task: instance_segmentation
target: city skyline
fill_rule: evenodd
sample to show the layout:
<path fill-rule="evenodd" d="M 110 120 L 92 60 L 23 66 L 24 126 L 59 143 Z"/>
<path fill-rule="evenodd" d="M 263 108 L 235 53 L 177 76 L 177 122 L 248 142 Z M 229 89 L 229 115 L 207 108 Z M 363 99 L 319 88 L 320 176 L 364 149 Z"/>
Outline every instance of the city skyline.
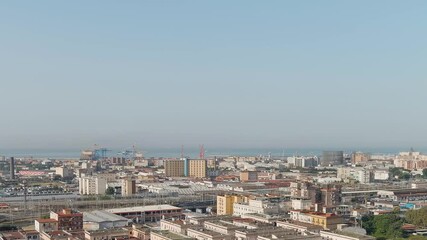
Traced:
<path fill-rule="evenodd" d="M 3 33 L 0 39 L 0 79 L 2 119 L 0 126 L 0 149 L 80 149 L 97 145 L 120 148 L 135 145 L 145 148 L 179 148 L 180 144 L 196 147 L 202 143 L 211 148 L 335 148 L 377 148 L 424 149 L 427 138 L 427 127 L 423 121 L 427 116 L 425 105 L 427 84 L 425 72 L 427 32 L 421 30 L 427 28 L 426 1 L 361 1 L 349 2 L 335 1 L 309 2 L 272 1 L 267 4 L 255 1 L 215 2 L 176 1 L 160 2 L 130 2 L 122 4 L 111 2 L 66 2 L 45 1 L 41 2 L 0 2 L 0 25 Z"/>

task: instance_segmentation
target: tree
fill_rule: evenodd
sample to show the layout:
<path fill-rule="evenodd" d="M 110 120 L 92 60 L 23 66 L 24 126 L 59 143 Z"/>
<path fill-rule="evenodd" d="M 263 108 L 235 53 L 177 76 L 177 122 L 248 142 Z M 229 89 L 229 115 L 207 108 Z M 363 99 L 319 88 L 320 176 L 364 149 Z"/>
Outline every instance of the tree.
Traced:
<path fill-rule="evenodd" d="M 410 210 L 406 212 L 405 217 L 408 223 L 415 225 L 422 228 L 427 227 L 427 207 L 424 207 L 418 210 Z"/>
<path fill-rule="evenodd" d="M 63 178 L 59 175 L 54 175 L 53 180 L 55 181 L 59 181 Z"/>
<path fill-rule="evenodd" d="M 114 188 L 112 187 L 108 187 L 106 190 L 106 195 L 113 195 L 115 192 Z"/>
<path fill-rule="evenodd" d="M 405 220 L 401 218 L 396 214 L 387 214 L 385 215 L 370 216 L 362 218 L 362 227 L 366 230 L 368 234 L 375 236 L 378 239 L 393 239 L 400 238 L 404 236 L 404 232 L 401 228 Z"/>
<path fill-rule="evenodd" d="M 402 171 L 401 168 L 396 168 L 395 166 L 394 168 L 390 168 L 389 172 L 392 177 L 399 176 L 400 176 Z"/>
<path fill-rule="evenodd" d="M 402 172 L 402 174 L 398 177 L 405 180 L 409 180 L 411 176 L 410 173 L 406 172 Z"/>
<path fill-rule="evenodd" d="M 418 235 L 413 235 L 411 236 L 407 239 L 414 240 L 427 240 L 427 237 L 422 236 Z"/>
<path fill-rule="evenodd" d="M 401 210 L 399 206 L 397 206 L 393 208 L 393 213 L 398 214 L 400 211 Z"/>

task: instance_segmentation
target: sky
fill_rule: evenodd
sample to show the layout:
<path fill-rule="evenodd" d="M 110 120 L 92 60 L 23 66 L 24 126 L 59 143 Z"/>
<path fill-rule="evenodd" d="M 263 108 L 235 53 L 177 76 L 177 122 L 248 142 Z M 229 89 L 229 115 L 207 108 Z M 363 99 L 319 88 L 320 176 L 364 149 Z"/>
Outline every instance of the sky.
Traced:
<path fill-rule="evenodd" d="M 344 1 L 340 0 L 268 1 L 237 0 L 193 1 L 179 0 L 139 1 L 4 1 L 0 2 L 0 149 L 84 148 L 96 144 L 107 147 L 123 147 L 134 145 L 142 147 L 196 147 L 200 144 L 210 147 L 246 148 L 348 148 L 379 147 L 426 148 L 427 135 L 427 1 L 363 0 Z"/>

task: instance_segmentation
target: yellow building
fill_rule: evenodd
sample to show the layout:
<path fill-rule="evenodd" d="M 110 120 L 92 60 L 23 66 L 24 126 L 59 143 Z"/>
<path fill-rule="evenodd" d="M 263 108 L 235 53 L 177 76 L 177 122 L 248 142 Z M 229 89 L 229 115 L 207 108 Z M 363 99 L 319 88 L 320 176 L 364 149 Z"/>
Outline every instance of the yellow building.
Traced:
<path fill-rule="evenodd" d="M 184 160 L 165 160 L 164 164 L 165 170 L 165 175 L 169 177 L 184 177 L 184 167 L 185 163 Z"/>
<path fill-rule="evenodd" d="M 337 225 L 340 224 L 344 223 L 343 218 L 340 216 L 335 214 L 327 213 L 313 212 L 298 210 L 291 210 L 290 213 L 290 219 L 293 220 L 311 224 L 323 227 L 323 229 L 328 230 L 335 230 L 337 229 Z"/>
<path fill-rule="evenodd" d="M 223 195 L 225 196 L 218 195 L 217 198 L 217 215 L 232 215 L 233 213 L 233 204 L 236 203 L 246 202 L 247 201 L 247 197 L 238 195 Z"/>
<path fill-rule="evenodd" d="M 342 224 L 344 222 L 343 221 L 342 217 L 334 214 L 310 214 L 312 218 L 312 224 L 319 226 L 321 226 L 325 229 L 332 230 L 336 230 L 338 224 Z"/>
<path fill-rule="evenodd" d="M 189 170 L 188 175 L 189 177 L 202 178 L 206 178 L 207 174 L 207 161 L 204 159 L 196 159 L 192 160 L 189 160 L 188 163 L 188 168 Z"/>

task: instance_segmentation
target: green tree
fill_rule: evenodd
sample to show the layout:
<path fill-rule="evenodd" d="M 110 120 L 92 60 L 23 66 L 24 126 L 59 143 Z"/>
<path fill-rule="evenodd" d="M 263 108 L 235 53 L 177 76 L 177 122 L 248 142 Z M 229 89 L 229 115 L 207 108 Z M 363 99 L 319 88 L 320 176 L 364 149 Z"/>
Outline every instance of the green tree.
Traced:
<path fill-rule="evenodd" d="M 399 176 L 401 175 L 402 169 L 400 168 L 393 167 L 395 168 L 390 168 L 389 172 L 392 177 Z"/>
<path fill-rule="evenodd" d="M 418 235 L 413 235 L 408 238 L 410 240 L 427 240 L 427 237 L 422 236 Z"/>
<path fill-rule="evenodd" d="M 416 227 L 420 227 L 424 228 L 427 227 L 427 207 L 423 207 L 423 208 L 416 210 L 410 210 L 405 213 L 405 217 L 407 222 L 411 224 L 418 226 Z"/>
<path fill-rule="evenodd" d="M 368 234 L 375 236 L 378 239 L 396 239 L 400 238 L 404 236 L 404 232 L 401 228 L 405 220 L 401 218 L 396 214 L 387 214 L 385 215 L 370 216 L 362 218 L 362 227 L 366 230 Z"/>
<path fill-rule="evenodd" d="M 114 188 L 112 187 L 108 187 L 106 190 L 106 195 L 113 195 L 115 192 Z"/>
<path fill-rule="evenodd" d="M 402 172 L 402 173 L 399 177 L 400 179 L 409 180 L 411 176 L 410 173 L 406 172 Z"/>
<path fill-rule="evenodd" d="M 53 179 L 54 181 L 58 181 L 62 180 L 62 177 L 59 175 L 54 175 Z"/>

